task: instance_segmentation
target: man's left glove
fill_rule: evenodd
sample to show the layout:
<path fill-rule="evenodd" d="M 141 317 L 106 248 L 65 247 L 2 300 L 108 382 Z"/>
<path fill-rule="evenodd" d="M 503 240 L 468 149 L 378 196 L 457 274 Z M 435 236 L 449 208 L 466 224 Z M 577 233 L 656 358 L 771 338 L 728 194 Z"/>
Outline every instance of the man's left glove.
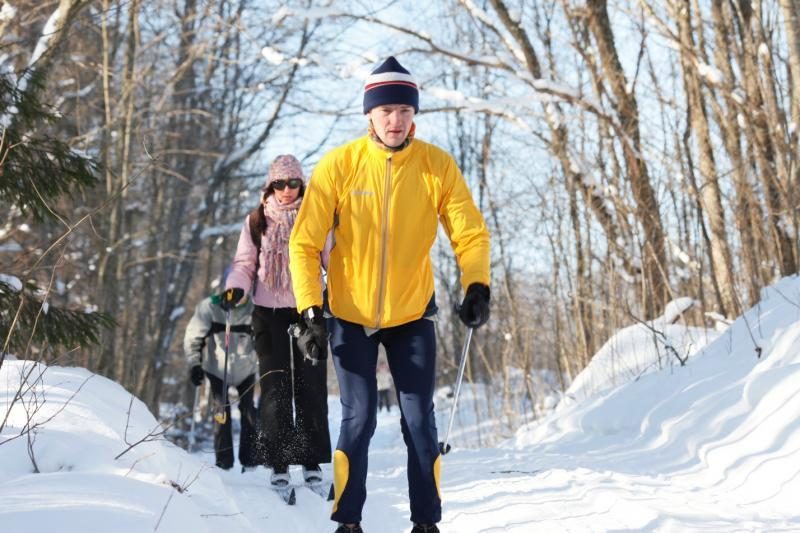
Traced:
<path fill-rule="evenodd" d="M 308 359 L 315 365 L 319 362 L 327 359 L 328 345 L 328 333 L 322 309 L 317 306 L 313 306 L 302 311 L 301 316 L 302 320 L 301 331 L 298 337 L 298 344 L 304 355 Z"/>
<path fill-rule="evenodd" d="M 489 305 L 490 299 L 490 288 L 484 284 L 478 283 L 471 283 L 467 289 L 459 311 L 459 316 L 461 320 L 467 327 L 474 328 L 478 328 L 483 325 L 488 321 L 490 314 L 490 309 Z"/>

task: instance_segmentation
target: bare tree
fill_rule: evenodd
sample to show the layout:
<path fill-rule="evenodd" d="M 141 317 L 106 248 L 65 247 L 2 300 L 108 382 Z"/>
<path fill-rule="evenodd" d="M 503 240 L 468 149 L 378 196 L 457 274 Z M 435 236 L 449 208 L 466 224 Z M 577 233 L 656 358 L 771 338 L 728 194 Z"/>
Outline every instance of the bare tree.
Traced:
<path fill-rule="evenodd" d="M 795 243 L 787 230 L 788 196 L 788 166 L 782 148 L 786 122 L 779 116 L 774 101 L 774 81 L 772 77 L 767 43 L 763 40 L 763 29 L 750 1 L 738 0 L 731 14 L 739 39 L 740 50 L 738 56 L 746 98 L 741 104 L 739 111 L 746 119 L 747 131 L 759 169 L 759 176 L 765 195 L 773 252 L 777 258 L 781 274 L 788 275 L 796 272 Z M 766 60 L 765 70 L 759 69 L 760 57 Z M 774 128 L 771 124 L 779 124 L 781 128 Z M 766 48 L 766 53 L 759 52 Z"/>
<path fill-rule="evenodd" d="M 606 0 L 588 0 L 587 5 L 587 22 L 596 42 L 602 67 L 615 100 L 616 111 L 624 137 L 620 139 L 622 151 L 625 155 L 627 174 L 636 201 L 637 217 L 645 237 L 643 248 L 643 267 L 646 285 L 645 307 L 647 316 L 652 317 L 660 311 L 669 298 L 665 241 L 658 203 L 648 173 L 647 164 L 642 154 L 642 146 L 639 125 L 639 110 L 634 94 L 628 90 L 628 81 L 618 57 L 612 29 L 607 10 Z"/>
<path fill-rule="evenodd" d="M 687 4 L 675 6 L 673 15 L 678 23 L 678 35 L 676 39 L 680 46 L 685 92 L 687 96 L 687 112 L 688 116 L 686 136 L 693 136 L 697 145 L 700 173 L 703 181 L 697 184 L 692 171 L 691 178 L 697 199 L 701 204 L 710 228 L 710 235 L 706 238 L 716 295 L 719 307 L 723 314 L 730 317 L 737 316 L 741 311 L 735 292 L 730 248 L 728 243 L 727 226 L 723 209 L 718 175 L 706 106 L 698 71 L 700 65 L 695 43 L 691 9 L 691 5 Z"/>

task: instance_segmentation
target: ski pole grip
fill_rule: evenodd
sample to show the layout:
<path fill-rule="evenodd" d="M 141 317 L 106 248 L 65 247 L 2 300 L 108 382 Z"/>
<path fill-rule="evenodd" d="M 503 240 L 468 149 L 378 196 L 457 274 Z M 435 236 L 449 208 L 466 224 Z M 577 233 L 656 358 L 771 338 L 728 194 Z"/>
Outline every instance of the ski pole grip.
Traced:
<path fill-rule="evenodd" d="M 302 331 L 301 325 L 297 323 L 293 323 L 292 325 L 291 323 L 288 329 L 288 333 L 291 337 L 295 338 L 299 338 L 300 335 Z"/>

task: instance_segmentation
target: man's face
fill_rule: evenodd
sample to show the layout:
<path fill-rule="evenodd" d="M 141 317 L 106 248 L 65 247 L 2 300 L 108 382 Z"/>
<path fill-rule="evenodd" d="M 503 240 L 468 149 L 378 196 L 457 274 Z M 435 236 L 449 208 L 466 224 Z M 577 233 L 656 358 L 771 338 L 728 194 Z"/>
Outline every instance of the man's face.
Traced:
<path fill-rule="evenodd" d="M 413 106 L 402 104 L 388 104 L 374 107 L 369 111 L 368 115 L 371 120 L 376 133 L 383 143 L 392 148 L 399 146 L 404 142 L 408 135 L 412 125 L 415 112 Z"/>

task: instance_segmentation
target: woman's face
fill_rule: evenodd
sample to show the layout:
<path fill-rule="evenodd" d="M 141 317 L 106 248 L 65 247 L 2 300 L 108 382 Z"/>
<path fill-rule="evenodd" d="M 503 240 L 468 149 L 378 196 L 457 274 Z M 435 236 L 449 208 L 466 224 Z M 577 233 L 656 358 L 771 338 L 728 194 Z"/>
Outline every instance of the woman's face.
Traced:
<path fill-rule="evenodd" d="M 283 205 L 291 203 L 296 200 L 299 195 L 300 189 L 303 181 L 297 178 L 287 179 L 281 179 L 273 181 L 270 187 L 278 203 Z M 264 196 L 265 201 L 268 194 Z"/>

